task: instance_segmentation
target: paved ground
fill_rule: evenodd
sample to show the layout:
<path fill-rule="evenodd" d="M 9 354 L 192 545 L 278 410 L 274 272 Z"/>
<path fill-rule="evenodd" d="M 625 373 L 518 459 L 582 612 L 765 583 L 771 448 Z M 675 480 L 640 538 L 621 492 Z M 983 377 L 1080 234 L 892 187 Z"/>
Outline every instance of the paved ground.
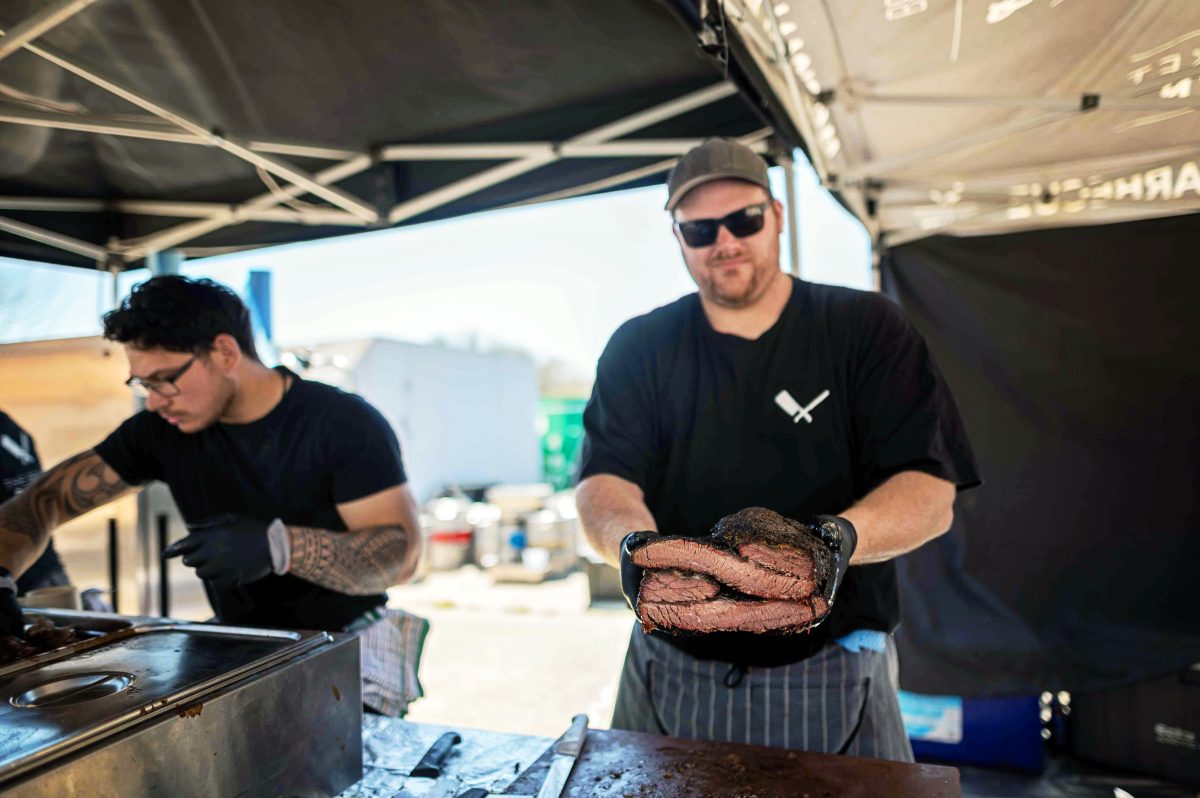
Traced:
<path fill-rule="evenodd" d="M 593 728 L 609 727 L 616 685 L 634 615 L 623 604 L 589 608 L 587 578 L 582 572 L 534 585 L 493 584 L 488 574 L 469 566 L 454 572 L 429 574 L 419 583 L 390 590 L 390 604 L 429 618 L 431 624 L 420 671 L 426 697 L 412 705 L 410 720 L 554 737 L 562 733 L 575 713 L 588 713 Z"/>

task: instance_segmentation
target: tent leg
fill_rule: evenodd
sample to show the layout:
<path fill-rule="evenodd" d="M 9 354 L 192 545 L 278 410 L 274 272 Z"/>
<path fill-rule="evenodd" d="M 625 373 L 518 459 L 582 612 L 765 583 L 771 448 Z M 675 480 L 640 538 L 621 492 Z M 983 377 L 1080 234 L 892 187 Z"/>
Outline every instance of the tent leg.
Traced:
<path fill-rule="evenodd" d="M 154 615 L 155 592 L 153 583 L 155 572 L 165 574 L 165 569 L 156 569 L 157 555 L 154 521 L 157 515 L 167 512 L 169 505 L 165 505 L 161 486 L 153 484 L 144 487 L 137 495 L 137 516 L 136 520 L 137 542 L 140 566 L 139 583 L 139 615 Z M 149 253 L 146 258 L 148 268 L 153 276 L 178 275 L 184 258 L 180 250 L 170 249 L 165 251 Z M 140 412 L 145 406 L 144 399 L 134 398 L 134 412 Z M 160 584 L 159 593 L 166 588 Z M 159 614 L 165 610 L 160 605 Z"/>
<path fill-rule="evenodd" d="M 783 169 L 785 177 L 785 186 L 787 223 L 790 273 L 796 277 L 800 277 L 801 271 L 801 265 L 799 244 L 800 238 L 798 204 L 798 192 L 796 192 L 794 162 L 790 153 L 784 153 L 775 157 Z"/>

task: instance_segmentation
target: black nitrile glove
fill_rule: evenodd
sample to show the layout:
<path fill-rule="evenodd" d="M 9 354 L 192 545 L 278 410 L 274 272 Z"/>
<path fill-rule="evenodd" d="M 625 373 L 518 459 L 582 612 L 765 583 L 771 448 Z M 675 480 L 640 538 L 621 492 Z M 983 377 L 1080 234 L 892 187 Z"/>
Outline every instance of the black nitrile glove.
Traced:
<path fill-rule="evenodd" d="M 849 566 L 849 562 L 856 548 L 858 539 L 857 532 L 853 524 L 843 517 L 830 515 L 819 515 L 809 520 L 808 525 L 815 529 L 819 537 L 832 553 L 835 570 L 820 593 L 832 609 L 836 592 L 840 586 Z"/>
<path fill-rule="evenodd" d="M 249 584 L 265 577 L 273 572 L 272 562 L 267 533 L 268 523 L 241 516 L 226 516 L 189 526 L 189 534 L 166 548 L 162 555 L 169 558 L 182 555 L 184 565 L 196 568 L 196 575 L 217 587 L 226 588 Z"/>
<path fill-rule="evenodd" d="M 25 625 L 23 613 L 16 599 L 16 586 L 11 574 L 6 568 L 0 567 L 0 635 L 9 636 L 19 636 L 23 634 Z"/>
<path fill-rule="evenodd" d="M 644 569 L 634 564 L 631 558 L 632 552 L 649 542 L 659 537 L 658 533 L 651 531 L 637 531 L 629 534 L 623 539 L 620 549 L 620 575 L 622 591 L 630 608 L 636 611 L 636 605 Z"/>

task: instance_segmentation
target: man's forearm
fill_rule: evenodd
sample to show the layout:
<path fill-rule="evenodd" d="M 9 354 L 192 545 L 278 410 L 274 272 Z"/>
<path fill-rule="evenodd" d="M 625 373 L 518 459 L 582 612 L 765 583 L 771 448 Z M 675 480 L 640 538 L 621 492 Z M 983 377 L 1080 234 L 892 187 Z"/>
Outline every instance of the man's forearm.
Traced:
<path fill-rule="evenodd" d="M 382 592 L 409 579 L 416 567 L 417 544 L 401 524 L 361 529 L 347 532 L 334 532 L 322 529 L 293 526 L 286 527 L 290 544 L 290 559 L 286 572 L 323 587 L 350 595 L 368 595 Z"/>
<path fill-rule="evenodd" d="M 37 478 L 22 492 L 0 506 L 0 564 L 16 575 L 22 574 L 40 555 L 56 527 L 96 507 L 115 499 L 132 489 L 92 450 L 79 454 L 57 465 Z"/>
<path fill-rule="evenodd" d="M 658 531 L 656 522 L 645 504 L 643 491 L 634 484 L 618 477 L 602 474 L 584 479 L 578 487 L 575 496 L 578 514 L 585 534 L 590 544 L 606 561 L 615 566 L 619 565 L 620 543 L 632 531 Z"/>
<path fill-rule="evenodd" d="M 948 531 L 953 518 L 953 504 L 957 488 L 950 482 L 921 472 L 907 471 L 892 476 L 841 515 L 854 525 L 858 533 L 858 545 L 850 564 L 859 565 L 885 561 L 909 552 Z"/>
<path fill-rule="evenodd" d="M 48 541 L 55 524 L 47 521 L 36 509 L 36 504 L 31 493 L 36 483 L 0 506 L 0 566 L 7 568 L 14 576 L 19 576 L 40 556 Z"/>

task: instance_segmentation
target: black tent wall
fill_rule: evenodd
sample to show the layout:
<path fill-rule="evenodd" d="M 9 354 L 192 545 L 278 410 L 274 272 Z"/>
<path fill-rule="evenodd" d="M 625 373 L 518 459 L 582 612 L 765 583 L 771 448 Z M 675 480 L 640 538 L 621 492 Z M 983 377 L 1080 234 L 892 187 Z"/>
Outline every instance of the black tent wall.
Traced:
<path fill-rule="evenodd" d="M 986 483 L 959 497 L 953 532 L 900 560 L 904 617 L 898 636 L 904 687 L 921 692 L 980 696 L 1101 687 L 1155 676 L 1200 660 L 1200 613 L 1196 612 L 1195 567 L 1200 561 L 1200 511 L 1194 479 L 1200 471 L 1200 317 L 1195 309 L 1200 281 L 1193 260 L 1200 246 L 1200 216 L 975 238 L 936 237 L 897 247 L 883 260 L 884 291 L 899 301 L 925 335 L 960 404 Z"/>

